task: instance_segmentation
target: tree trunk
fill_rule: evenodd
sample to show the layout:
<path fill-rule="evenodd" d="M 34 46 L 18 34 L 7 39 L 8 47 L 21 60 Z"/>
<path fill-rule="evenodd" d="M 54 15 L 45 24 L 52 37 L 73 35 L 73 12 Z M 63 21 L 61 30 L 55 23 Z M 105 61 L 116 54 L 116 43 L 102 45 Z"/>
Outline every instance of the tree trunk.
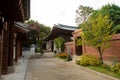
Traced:
<path fill-rule="evenodd" d="M 105 63 L 103 61 L 103 60 L 101 47 L 98 47 L 98 50 L 100 57 L 101 64 Z"/>

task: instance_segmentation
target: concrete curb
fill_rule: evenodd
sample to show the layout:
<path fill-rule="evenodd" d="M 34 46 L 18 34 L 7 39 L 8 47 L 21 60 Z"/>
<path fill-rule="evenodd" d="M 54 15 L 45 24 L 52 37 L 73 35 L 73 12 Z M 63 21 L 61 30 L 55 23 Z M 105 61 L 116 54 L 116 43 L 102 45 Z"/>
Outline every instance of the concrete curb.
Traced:
<path fill-rule="evenodd" d="M 27 59 L 26 68 L 24 78 L 24 80 L 26 80 L 26 76 L 28 64 L 29 59 Z"/>
<path fill-rule="evenodd" d="M 80 68 L 87 71 L 87 72 L 91 72 L 90 73 L 103 78 L 106 80 L 120 80 L 120 79 L 115 78 L 105 74 L 92 70 L 81 66 L 79 66 Z M 76 63 L 76 65 L 77 65 L 77 64 Z"/>

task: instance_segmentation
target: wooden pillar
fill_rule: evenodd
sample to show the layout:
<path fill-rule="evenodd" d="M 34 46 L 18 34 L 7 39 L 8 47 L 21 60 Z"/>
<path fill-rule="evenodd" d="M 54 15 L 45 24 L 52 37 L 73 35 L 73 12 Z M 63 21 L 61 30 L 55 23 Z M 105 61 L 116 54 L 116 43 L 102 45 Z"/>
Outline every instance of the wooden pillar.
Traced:
<path fill-rule="evenodd" d="M 0 77 L 1 79 L 2 69 L 2 59 L 3 47 L 3 27 L 4 19 L 3 21 L 4 17 L 2 17 L 2 13 L 0 13 Z"/>
<path fill-rule="evenodd" d="M 1 78 L 2 68 L 2 51 L 3 43 L 2 40 L 3 42 L 2 37 L 2 30 L 0 30 L 0 76 Z"/>
<path fill-rule="evenodd" d="M 20 53 L 19 57 L 22 57 L 22 42 L 23 41 L 19 40 L 20 44 Z"/>
<path fill-rule="evenodd" d="M 8 57 L 9 47 L 9 26 L 10 28 L 9 23 L 5 22 L 4 24 L 3 35 L 3 47 L 2 51 L 3 49 L 2 60 L 2 74 L 7 74 L 8 61 Z"/>
<path fill-rule="evenodd" d="M 9 34 L 10 32 L 9 39 L 9 47 L 8 60 L 8 66 L 13 66 L 14 62 L 13 56 L 14 52 L 13 53 L 14 47 L 14 29 L 15 31 L 13 22 L 11 22 L 10 27 Z"/>
<path fill-rule="evenodd" d="M 54 47 L 54 41 L 52 41 L 51 44 L 51 50 L 53 53 Z"/>
<path fill-rule="evenodd" d="M 22 55 L 22 43 L 20 37 L 18 36 L 16 40 L 16 53 L 15 58 L 15 62 L 19 61 L 18 60 Z"/>
<path fill-rule="evenodd" d="M 16 40 L 16 53 L 15 58 L 15 62 L 18 62 L 20 51 L 20 44 L 19 37 L 17 37 Z"/>

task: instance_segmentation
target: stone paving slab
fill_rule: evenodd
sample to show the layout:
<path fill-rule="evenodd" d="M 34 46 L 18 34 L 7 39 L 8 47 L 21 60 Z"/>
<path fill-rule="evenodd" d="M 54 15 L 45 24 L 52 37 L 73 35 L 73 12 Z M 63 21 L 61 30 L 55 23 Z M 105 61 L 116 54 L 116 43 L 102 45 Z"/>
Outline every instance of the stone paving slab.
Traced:
<path fill-rule="evenodd" d="M 19 59 L 17 64 L 14 65 L 15 71 L 16 72 L 5 75 L 2 75 L 2 79 L 0 80 L 24 80 L 27 66 L 28 60 L 33 53 L 34 55 L 33 51 L 23 51 L 23 54 L 24 58 Z"/>
<path fill-rule="evenodd" d="M 26 51 L 28 52 L 24 52 L 24 59 L 19 61 L 19 64 L 14 66 L 15 68 L 15 73 L 7 74 L 9 75 L 4 75 L 2 76 L 2 80 L 119 80 L 119 79 L 108 77 L 110 78 L 106 78 L 106 75 L 102 74 L 101 76 L 101 73 L 97 73 L 94 71 L 85 69 L 84 67 L 81 67 L 72 62 L 64 62 L 63 60 L 54 58 L 53 57 L 54 54 L 52 53 L 45 53 L 42 57 L 35 59 L 36 58 L 30 59 L 28 58 L 30 58 L 30 56 L 34 54 L 32 51 Z M 27 75 L 26 72 L 26 68 L 27 70 Z M 28 62 L 28 67 L 27 65 Z M 29 61 L 27 60 L 29 59 Z"/>
<path fill-rule="evenodd" d="M 43 57 L 39 59 L 38 58 L 36 59 L 30 59 L 28 63 L 27 73 L 26 76 L 25 80 L 115 80 L 117 79 L 113 79 L 109 78 L 109 79 L 102 76 L 99 76 L 100 74 L 97 75 L 92 73 L 92 72 L 86 70 L 82 68 L 74 63 L 69 62 L 65 62 L 62 60 L 54 58 L 50 58 L 50 53 L 46 54 L 43 54 L 47 56 L 45 57 Z"/>
<path fill-rule="evenodd" d="M 5 75 L 2 75 L 2 80 L 24 80 L 25 75 L 26 71 L 27 65 L 28 60 L 26 59 L 23 60 L 23 61 L 13 67 L 15 67 L 15 71 L 16 72 Z"/>

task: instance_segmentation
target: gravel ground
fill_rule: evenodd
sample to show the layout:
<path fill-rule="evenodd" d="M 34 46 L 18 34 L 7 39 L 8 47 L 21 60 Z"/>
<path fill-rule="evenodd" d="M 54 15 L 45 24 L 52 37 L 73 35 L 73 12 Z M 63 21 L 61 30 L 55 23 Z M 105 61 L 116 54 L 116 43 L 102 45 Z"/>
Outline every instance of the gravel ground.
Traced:
<path fill-rule="evenodd" d="M 82 69 L 77 65 L 73 64 L 75 63 L 69 62 L 64 62 L 63 60 L 55 58 L 53 58 L 53 54 L 51 53 L 46 53 L 42 56 L 44 57 L 37 58 L 33 58 L 29 59 L 28 64 L 26 76 L 26 79 L 24 80 L 106 80 L 102 78 L 90 73 L 91 72 L 88 72 Z"/>

